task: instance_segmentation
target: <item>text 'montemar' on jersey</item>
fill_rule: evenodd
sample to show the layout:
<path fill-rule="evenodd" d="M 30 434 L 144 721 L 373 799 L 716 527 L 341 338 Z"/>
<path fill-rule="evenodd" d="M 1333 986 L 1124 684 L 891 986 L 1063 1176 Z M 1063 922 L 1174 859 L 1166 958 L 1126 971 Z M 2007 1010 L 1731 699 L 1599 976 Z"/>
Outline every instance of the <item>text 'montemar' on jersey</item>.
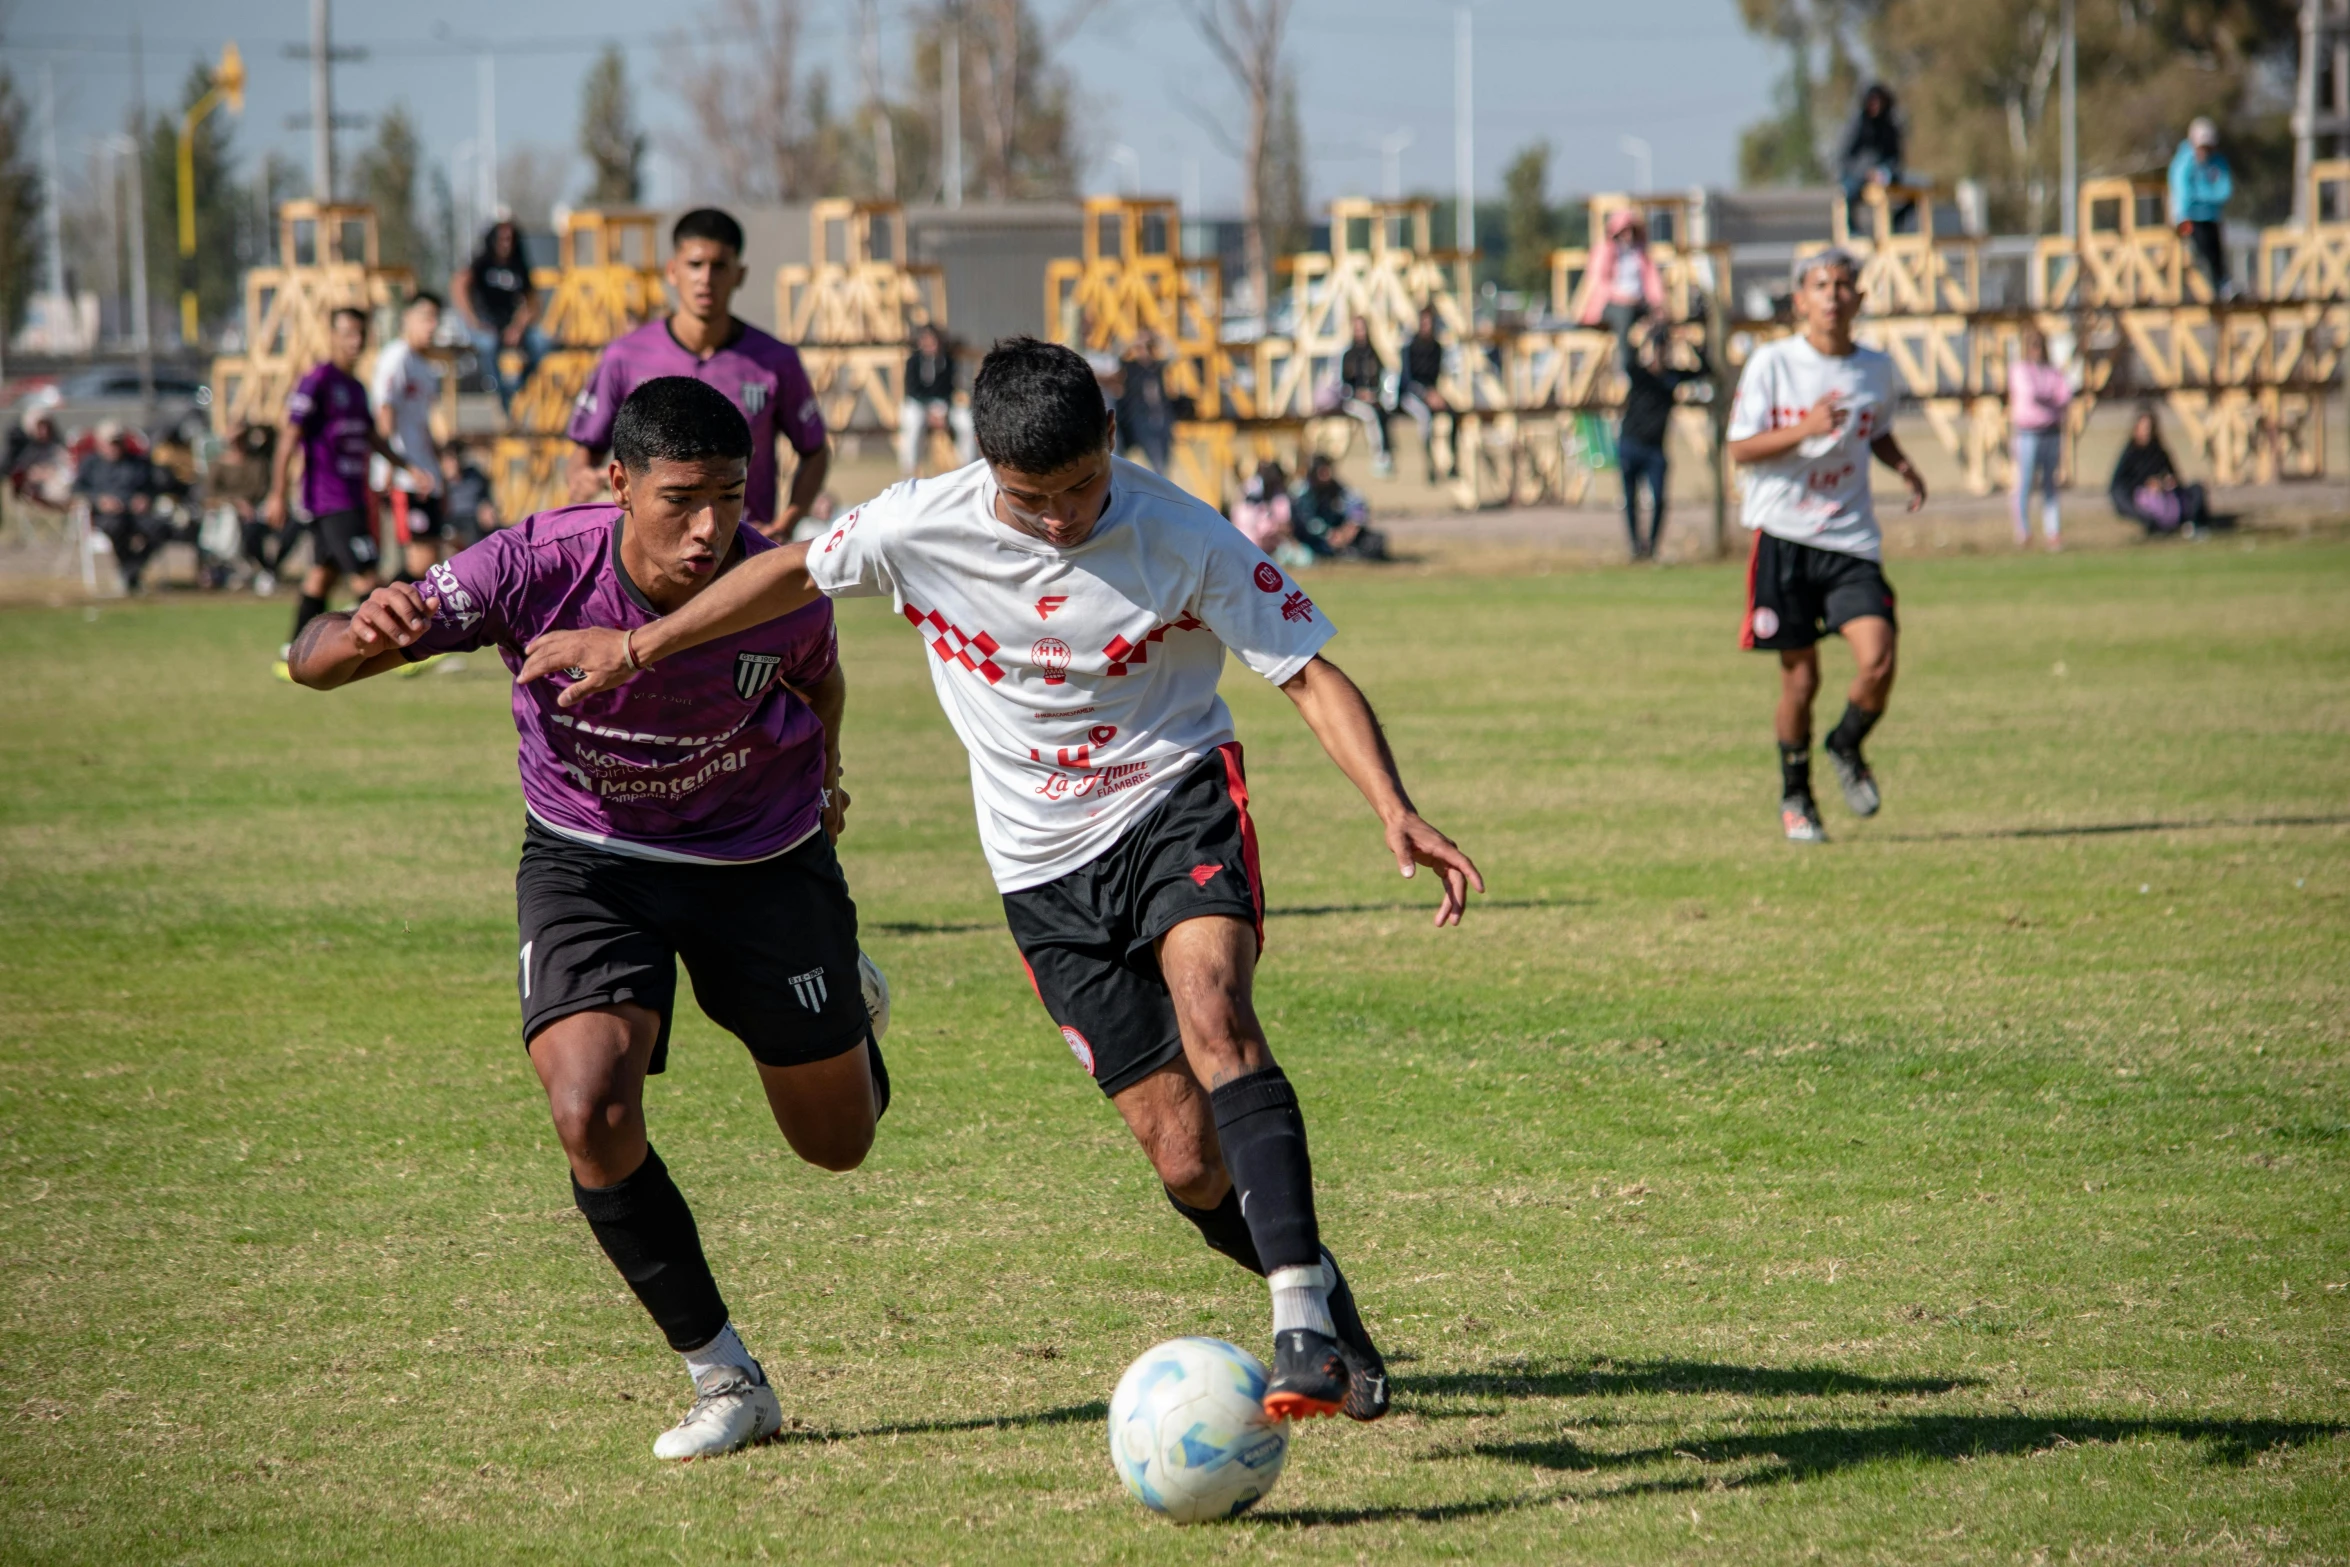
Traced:
<path fill-rule="evenodd" d="M 1001 892 L 1043 885 L 1095 859 L 1166 797 L 1185 772 L 1234 736 L 1231 714 L 1216 692 L 1227 647 L 1265 680 L 1286 683 L 1329 641 L 1334 629 L 1298 585 L 1219 513 L 1145 468 L 1115 459 L 1106 513 L 1085 543 L 1065 550 L 1010 528 L 995 517 L 996 486 L 984 461 L 935 479 L 904 481 L 856 510 L 810 544 L 809 572 L 827 595 L 886 595 L 928 646 L 931 675 L 941 704 L 968 752 L 982 846 Z"/>
<path fill-rule="evenodd" d="M 822 680 L 835 666 L 836 643 L 831 605 L 821 600 L 791 615 L 688 649 L 569 710 L 556 703 L 569 678 L 561 674 L 512 688 L 522 790 L 530 815 L 558 834 L 637 857 L 729 863 L 766 859 L 802 842 L 820 823 L 824 754 L 822 722 L 792 691 Z M 593 627 L 632 629 L 659 617 L 619 561 L 624 514 L 606 502 L 538 513 L 434 566 L 416 589 L 435 605 L 430 629 L 405 652 L 410 659 L 493 644 L 515 673 L 531 640 L 548 631 Z M 738 526 L 732 561 L 777 547 L 746 524 Z"/>
<path fill-rule="evenodd" d="M 1811 406 L 1830 391 L 1838 394 L 1846 419 L 1836 432 L 1810 438 L 1774 459 L 1744 465 L 1743 525 L 1793 542 L 1873 560 L 1882 558 L 1882 535 L 1871 497 L 1871 443 L 1890 432 L 1897 401 L 1893 364 L 1885 353 L 1857 345 L 1849 356 L 1825 356 L 1800 335 L 1762 344 L 1745 365 L 1732 406 L 1727 439 L 1737 441 L 1800 422 Z"/>

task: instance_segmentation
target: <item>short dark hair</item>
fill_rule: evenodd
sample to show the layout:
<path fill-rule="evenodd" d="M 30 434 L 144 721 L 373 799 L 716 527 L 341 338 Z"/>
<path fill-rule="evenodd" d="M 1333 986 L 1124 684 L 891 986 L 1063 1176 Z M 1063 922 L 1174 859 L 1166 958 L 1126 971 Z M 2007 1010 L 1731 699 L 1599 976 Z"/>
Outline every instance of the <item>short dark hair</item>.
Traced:
<path fill-rule="evenodd" d="M 445 304 L 440 294 L 428 289 L 420 289 L 411 294 L 402 310 L 421 304 L 429 304 L 439 311 L 445 309 Z"/>
<path fill-rule="evenodd" d="M 1024 335 L 998 340 L 985 357 L 972 385 L 972 412 L 978 447 L 987 459 L 1026 474 L 1055 473 L 1101 450 L 1108 443 L 1108 413 L 1102 390 L 1086 360 L 1072 349 Z"/>
<path fill-rule="evenodd" d="M 744 251 L 744 234 L 738 221 L 722 209 L 706 207 L 689 211 L 679 218 L 672 228 L 672 244 L 675 249 L 691 238 L 707 240 L 728 247 L 739 261 Z"/>
<path fill-rule="evenodd" d="M 715 387 L 690 376 L 666 376 L 645 381 L 627 396 L 615 417 L 610 450 L 628 472 L 643 473 L 656 461 L 690 462 L 714 459 L 749 459 L 753 449 L 749 425 L 736 405 Z"/>
<path fill-rule="evenodd" d="M 346 317 L 356 321 L 360 327 L 364 338 L 371 324 L 368 312 L 358 307 L 345 305 L 334 308 L 330 316 L 330 326 L 339 322 Z"/>

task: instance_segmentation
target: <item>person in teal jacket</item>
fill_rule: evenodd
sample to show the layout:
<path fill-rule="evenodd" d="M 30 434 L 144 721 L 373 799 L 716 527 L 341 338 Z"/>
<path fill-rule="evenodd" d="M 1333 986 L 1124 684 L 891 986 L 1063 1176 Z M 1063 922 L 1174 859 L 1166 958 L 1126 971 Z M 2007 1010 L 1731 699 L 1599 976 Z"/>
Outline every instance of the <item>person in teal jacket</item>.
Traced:
<path fill-rule="evenodd" d="M 2169 198 L 2172 220 L 2192 246 L 2218 298 L 2233 297 L 2222 230 L 2224 209 L 2233 194 L 2232 170 L 2224 153 L 2219 150 L 2217 129 L 2211 120 L 2200 116 L 2191 122 L 2186 139 L 2178 147 L 2168 169 Z"/>

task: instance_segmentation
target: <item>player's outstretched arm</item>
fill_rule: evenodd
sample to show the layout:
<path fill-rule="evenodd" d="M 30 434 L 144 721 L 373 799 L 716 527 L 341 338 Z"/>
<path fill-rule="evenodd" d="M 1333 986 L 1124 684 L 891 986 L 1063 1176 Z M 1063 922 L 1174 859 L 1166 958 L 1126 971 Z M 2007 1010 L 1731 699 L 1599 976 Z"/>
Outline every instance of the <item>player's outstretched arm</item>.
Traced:
<path fill-rule="evenodd" d="M 398 667 L 406 662 L 400 650 L 412 644 L 430 628 L 438 600 L 423 598 L 411 583 L 395 583 L 379 588 L 353 612 L 316 615 L 304 628 L 288 655 L 288 671 L 295 684 L 326 691 Z"/>
<path fill-rule="evenodd" d="M 1439 871 L 1444 892 L 1434 919 L 1437 926 L 1459 924 L 1469 887 L 1482 894 L 1486 888 L 1474 863 L 1447 837 L 1419 816 L 1403 786 L 1392 752 L 1370 705 L 1357 686 L 1335 665 L 1318 655 L 1281 687 L 1335 763 L 1365 797 L 1380 819 L 1402 875 L 1410 878 L 1419 864 Z"/>
<path fill-rule="evenodd" d="M 1887 433 L 1876 438 L 1871 444 L 1871 451 L 1875 458 L 1894 470 L 1906 483 L 1911 493 L 1907 509 L 1913 512 L 1919 510 L 1927 501 L 1927 489 L 1924 481 L 1893 435 Z"/>
<path fill-rule="evenodd" d="M 820 595 L 806 569 L 807 545 L 803 542 L 765 551 L 733 568 L 674 612 L 629 633 L 600 628 L 547 632 L 531 642 L 516 684 L 525 684 L 557 671 L 579 670 L 580 674 L 558 695 L 558 706 L 569 708 L 597 693 L 618 687 L 640 670 L 672 654 L 774 620 L 810 604 Z"/>

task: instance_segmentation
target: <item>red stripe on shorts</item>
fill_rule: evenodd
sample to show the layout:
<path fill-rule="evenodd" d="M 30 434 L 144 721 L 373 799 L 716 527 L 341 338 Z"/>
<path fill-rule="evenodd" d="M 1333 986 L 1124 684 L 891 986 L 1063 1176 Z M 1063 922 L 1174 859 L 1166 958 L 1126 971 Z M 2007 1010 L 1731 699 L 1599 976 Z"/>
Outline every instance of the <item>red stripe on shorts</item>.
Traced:
<path fill-rule="evenodd" d="M 1762 532 L 1757 529 L 1754 534 L 1746 576 L 1746 609 L 1741 625 L 1739 645 L 1744 650 L 1754 650 L 1753 618 L 1755 606 L 1755 589 Z"/>
<path fill-rule="evenodd" d="M 1242 746 L 1236 741 L 1218 746 L 1218 754 L 1224 766 L 1228 794 L 1240 818 L 1244 864 L 1255 912 L 1255 926 L 1260 954 L 1264 943 L 1264 893 L 1256 832 L 1248 808 L 1248 796 L 1242 764 Z"/>

